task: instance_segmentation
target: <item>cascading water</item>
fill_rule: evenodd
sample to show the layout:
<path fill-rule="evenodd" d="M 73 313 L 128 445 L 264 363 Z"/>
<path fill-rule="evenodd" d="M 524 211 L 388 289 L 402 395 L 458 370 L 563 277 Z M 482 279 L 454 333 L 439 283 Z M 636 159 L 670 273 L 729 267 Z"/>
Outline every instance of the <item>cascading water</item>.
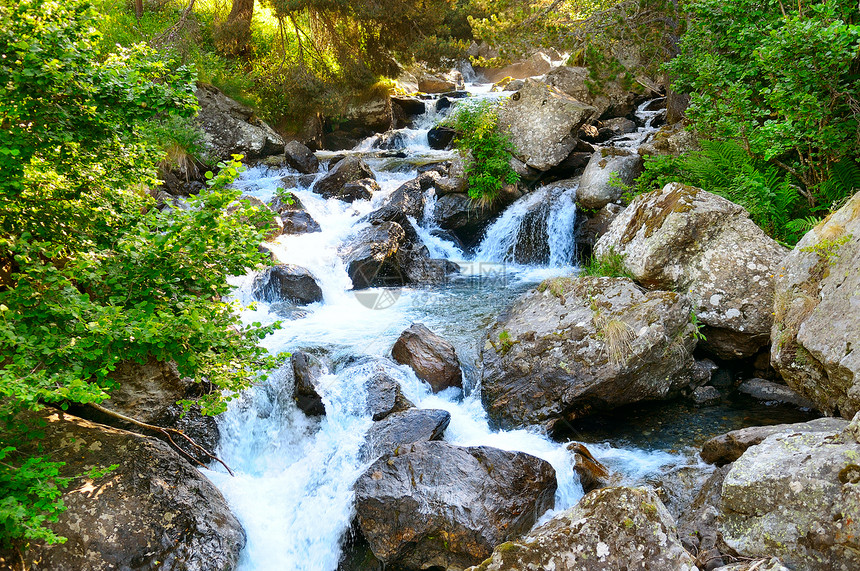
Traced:
<path fill-rule="evenodd" d="M 424 216 L 412 224 L 433 255 L 454 260 L 463 266 L 462 277 L 442 286 L 406 288 L 390 293 L 394 301 L 384 309 L 370 309 L 350 293 L 351 281 L 336 251 L 350 235 L 364 227 L 359 218 L 375 209 L 396 187 L 417 175 L 414 164 L 449 158 L 450 153 L 429 150 L 425 135 L 435 118 L 433 110 L 402 133 L 406 158 L 380 157 L 369 140 L 351 152 L 364 154 L 382 189 L 370 200 L 358 200 L 351 204 L 322 198 L 308 189 L 290 188 L 321 227 L 320 232 L 280 237 L 271 247 L 278 260 L 307 268 L 322 286 L 324 300 L 290 314 L 282 329 L 267 337 L 261 345 L 273 352 L 302 350 L 322 356 L 333 367 L 317 387 L 325 403 L 326 415 L 319 419 L 309 418 L 294 405 L 289 365 L 243 395 L 219 420 L 222 436 L 219 454 L 237 473 L 232 478 L 216 465 L 206 473 L 220 488 L 248 534 L 240 565 L 242 571 L 336 570 L 344 539 L 354 517 L 353 483 L 368 465 L 359 452 L 371 420 L 366 410 L 364 382 L 370 373 L 354 361 L 367 357 L 385 357 L 402 330 L 419 321 L 454 343 L 465 371 L 464 390 L 449 389 L 435 395 L 409 368 L 390 364 L 405 396 L 420 408 L 444 409 L 452 415 L 444 439 L 465 446 L 484 445 L 530 453 L 551 462 L 558 476 L 555 511 L 572 506 L 582 495 L 570 453 L 562 445 L 533 430 L 491 430 L 480 399 L 476 369 L 482 329 L 539 278 L 571 272 L 576 188 L 547 187 L 527 195 L 511 206 L 490 228 L 472 259 L 438 233 L 431 216 L 436 198 L 431 188 Z M 663 452 L 616 448 L 591 444 L 593 454 L 628 481 L 637 481 L 665 465 L 684 461 L 680 457 Z M 541 208 L 538 241 L 549 247 L 540 266 L 513 264 L 524 220 Z M 268 201 L 290 171 L 255 168 L 246 172 L 239 183 L 245 192 Z M 243 320 L 269 323 L 282 318 L 279 304 L 259 303 L 243 311 Z M 249 305 L 251 276 L 236 278 L 236 299 Z M 476 89 L 489 98 L 488 85 Z"/>

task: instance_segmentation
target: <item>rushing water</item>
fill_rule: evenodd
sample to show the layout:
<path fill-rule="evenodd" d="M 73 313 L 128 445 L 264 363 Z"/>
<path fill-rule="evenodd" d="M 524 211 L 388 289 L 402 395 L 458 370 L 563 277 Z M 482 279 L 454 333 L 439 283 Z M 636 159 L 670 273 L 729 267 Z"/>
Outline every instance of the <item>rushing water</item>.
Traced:
<path fill-rule="evenodd" d="M 306 188 L 290 188 L 321 227 L 321 232 L 280 237 L 272 248 L 279 261 L 306 267 L 321 284 L 324 300 L 291 313 L 283 328 L 262 341 L 271 352 L 303 350 L 324 356 L 332 368 L 319 387 L 327 412 L 321 419 L 307 417 L 293 404 L 290 376 L 286 368 L 244 394 L 219 420 L 222 433 L 220 455 L 237 473 L 232 478 L 215 466 L 206 473 L 218 485 L 247 532 L 248 542 L 240 561 L 241 571 L 336 570 L 342 543 L 354 517 L 353 483 L 366 467 L 358 451 L 371 421 L 364 408 L 366 367 L 348 365 L 361 356 L 386 357 L 399 334 L 413 322 L 421 322 L 454 343 L 464 368 L 464 390 L 449 389 L 436 395 L 406 367 L 390 365 L 406 397 L 420 408 L 445 409 L 452 416 L 444 440 L 463 446 L 484 445 L 530 453 L 552 463 L 559 479 L 554 511 L 569 508 L 583 495 L 568 450 L 536 430 L 491 430 L 480 400 L 476 360 L 484 329 L 515 299 L 541 279 L 574 272 L 575 188 L 547 188 L 525 195 L 491 225 L 475 254 L 469 255 L 433 233 L 432 209 L 435 199 L 430 189 L 426 214 L 413 223 L 434 257 L 446 257 L 461 265 L 462 273 L 445 285 L 373 291 L 385 296 L 385 309 L 371 309 L 350 292 L 351 282 L 336 249 L 362 226 L 357 220 L 378 206 L 399 185 L 417 175 L 415 165 L 450 158 L 450 153 L 430 150 L 426 132 L 439 117 L 431 110 L 411 127 L 385 137 L 405 151 L 406 159 L 377 156 L 378 136 L 365 141 L 352 152 L 365 155 L 382 188 L 372 199 L 347 203 L 322 198 Z M 602 443 L 591 450 L 629 483 L 639 482 L 670 466 L 687 462 L 686 456 L 632 446 L 618 447 Z M 246 172 L 240 181 L 245 193 L 269 200 L 289 170 L 257 167 Z M 242 319 L 267 323 L 284 318 L 279 304 L 250 304 L 250 276 L 236 279 L 236 298 L 249 306 Z M 531 260 L 518 248 L 523 244 L 543 244 L 543 250 Z M 484 86 L 470 86 L 481 97 L 499 97 Z"/>

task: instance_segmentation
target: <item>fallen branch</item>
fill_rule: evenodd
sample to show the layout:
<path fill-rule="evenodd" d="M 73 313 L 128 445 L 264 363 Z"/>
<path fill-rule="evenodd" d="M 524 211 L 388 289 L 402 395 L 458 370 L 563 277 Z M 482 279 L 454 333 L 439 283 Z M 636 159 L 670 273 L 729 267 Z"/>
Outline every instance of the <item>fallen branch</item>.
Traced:
<path fill-rule="evenodd" d="M 226 463 L 204 447 L 200 445 L 183 432 L 177 429 L 167 428 L 149 424 L 106 408 L 94 403 L 90 403 L 89 406 L 101 413 L 141 428 L 160 433 L 166 437 L 174 447 L 184 456 L 201 467 L 205 467 L 204 464 L 180 448 L 173 439 L 171 434 L 175 434 L 180 436 L 189 442 L 195 449 L 223 466 L 232 477 L 236 475 Z"/>

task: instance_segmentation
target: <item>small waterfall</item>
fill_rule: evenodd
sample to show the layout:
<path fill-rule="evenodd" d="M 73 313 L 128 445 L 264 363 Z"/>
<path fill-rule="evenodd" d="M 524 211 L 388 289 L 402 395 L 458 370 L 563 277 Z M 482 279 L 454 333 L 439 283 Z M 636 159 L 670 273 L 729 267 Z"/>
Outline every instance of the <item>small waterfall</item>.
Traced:
<path fill-rule="evenodd" d="M 501 263 L 538 264 L 556 268 L 569 267 L 573 262 L 575 250 L 574 229 L 576 218 L 576 188 L 567 188 L 552 184 L 543 187 L 521 198 L 507 209 L 488 229 L 474 256 L 476 260 Z"/>

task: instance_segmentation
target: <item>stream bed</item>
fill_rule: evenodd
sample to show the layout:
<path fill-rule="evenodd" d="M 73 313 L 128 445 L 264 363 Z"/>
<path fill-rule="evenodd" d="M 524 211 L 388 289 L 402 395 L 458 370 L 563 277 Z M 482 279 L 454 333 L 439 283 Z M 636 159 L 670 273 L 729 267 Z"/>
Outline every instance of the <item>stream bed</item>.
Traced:
<path fill-rule="evenodd" d="M 319 357 L 330 366 L 319 387 L 327 413 L 321 418 L 308 417 L 294 405 L 289 364 L 240 397 L 219 420 L 222 436 L 219 454 L 237 475 L 232 478 L 216 465 L 205 472 L 221 490 L 248 534 L 239 569 L 243 571 L 331 571 L 337 569 L 355 515 L 352 485 L 369 464 L 359 453 L 371 421 L 364 407 L 364 381 L 372 371 L 357 364 L 364 357 L 388 357 L 397 337 L 417 321 L 453 343 L 464 370 L 463 389 L 451 388 L 436 394 L 407 367 L 390 364 L 405 396 L 419 408 L 444 409 L 452 416 L 443 440 L 463 446 L 483 445 L 529 453 L 551 463 L 559 478 L 554 508 L 541 519 L 574 505 L 583 495 L 566 442 L 576 440 L 588 443 L 590 451 L 626 484 L 636 485 L 678 466 L 698 463 L 696 447 L 706 438 L 741 426 L 807 420 L 805 413 L 760 405 L 754 401 L 726 402 L 706 409 L 678 403 L 634 407 L 586 420 L 553 439 L 537 430 L 493 430 L 480 401 L 478 351 L 486 329 L 517 297 L 546 278 L 575 274 L 575 187 L 561 192 L 538 188 L 512 205 L 486 230 L 482 243 L 470 254 L 438 236 L 432 219 L 433 189 L 429 190 L 427 213 L 413 224 L 434 258 L 446 258 L 460 265 L 461 273 L 441 285 L 363 290 L 357 295 L 337 251 L 347 238 L 368 224 L 357 221 L 380 205 L 399 185 L 417 176 L 417 165 L 451 159 L 451 152 L 431 150 L 427 143 L 427 131 L 440 117 L 432 110 L 402 131 L 400 157 L 381 157 L 369 139 L 350 152 L 363 155 L 382 188 L 370 199 L 348 203 L 320 197 L 309 188 L 288 187 L 322 228 L 320 232 L 279 237 L 271 247 L 278 260 L 309 269 L 322 288 L 324 301 L 298 309 L 252 301 L 251 276 L 235 277 L 235 298 L 246 306 L 242 316 L 247 323 L 283 320 L 283 327 L 261 343 L 272 352 L 301 350 Z M 245 193 L 269 201 L 294 171 L 260 166 L 249 169 L 238 182 Z M 544 264 L 516 264 L 518 236 L 523 231 L 544 233 L 530 238 L 546 244 Z M 500 97 L 484 85 L 469 85 L 476 97 Z M 537 208 L 544 223 L 525 228 Z M 647 128 L 640 128 L 640 140 L 648 135 Z M 637 141 L 627 135 L 624 146 Z M 318 153 L 324 164 L 330 154 Z"/>

